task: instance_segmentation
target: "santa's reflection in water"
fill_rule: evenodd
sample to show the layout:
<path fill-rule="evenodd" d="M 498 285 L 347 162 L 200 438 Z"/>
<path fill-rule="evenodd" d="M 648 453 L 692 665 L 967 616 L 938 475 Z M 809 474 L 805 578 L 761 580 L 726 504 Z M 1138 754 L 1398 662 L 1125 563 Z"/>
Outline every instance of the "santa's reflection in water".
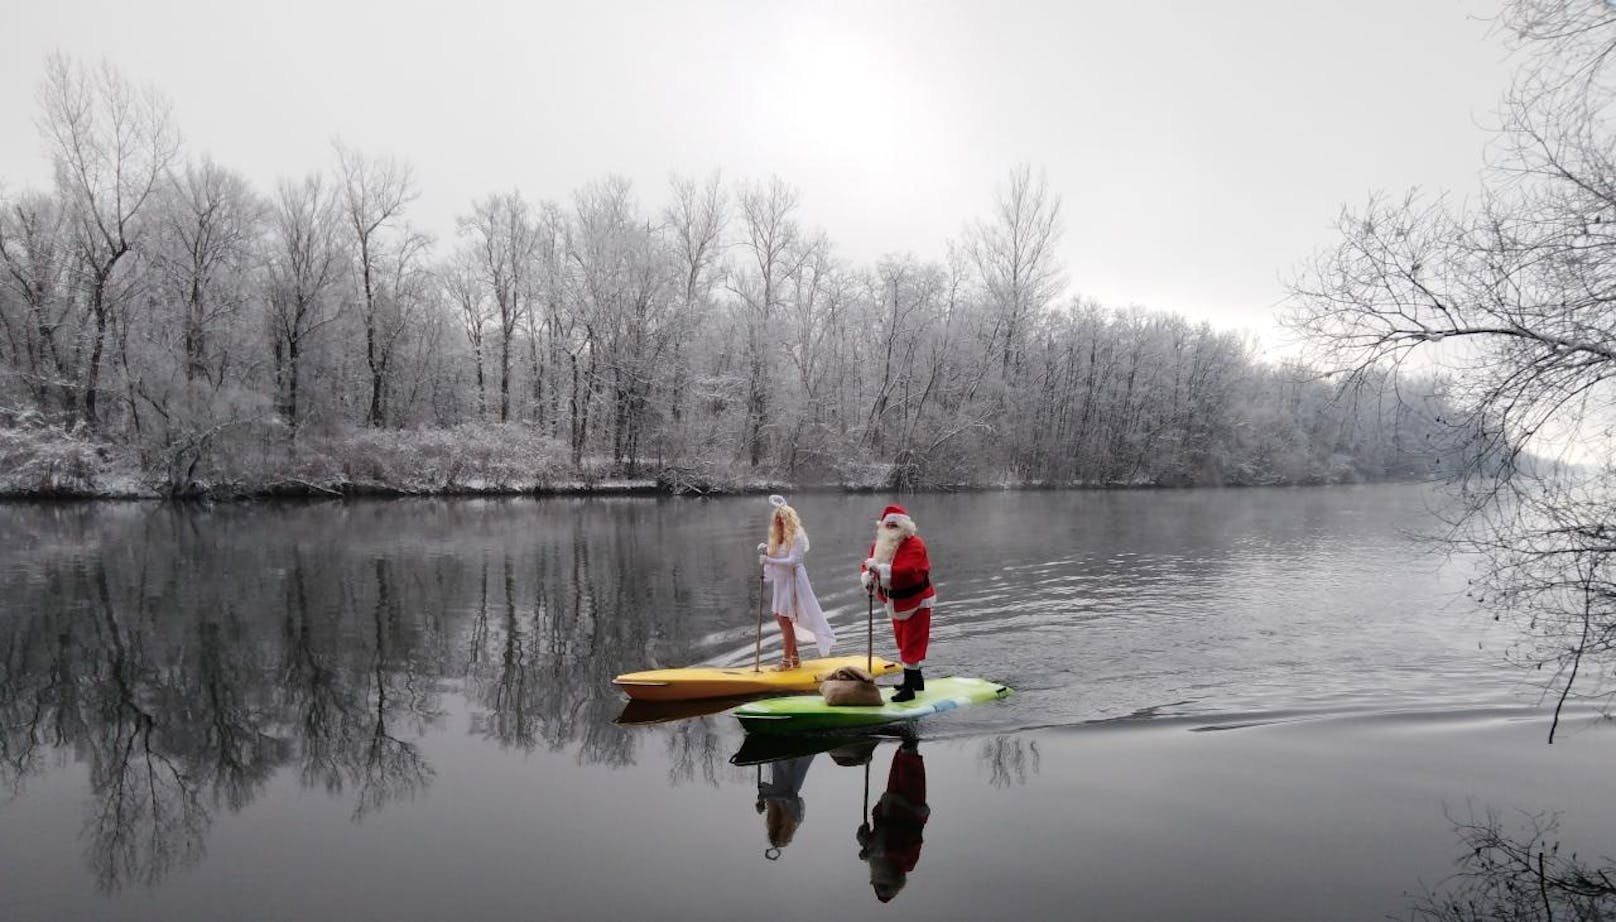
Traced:
<path fill-rule="evenodd" d="M 926 779 L 924 762 L 918 750 L 918 739 L 907 735 L 893 756 L 888 773 L 886 788 L 871 811 L 869 823 L 861 823 L 856 834 L 860 849 L 858 855 L 868 864 L 871 884 L 878 899 L 883 903 L 890 901 L 902 890 L 918 861 L 923 843 L 923 831 L 930 812 L 926 800 Z"/>

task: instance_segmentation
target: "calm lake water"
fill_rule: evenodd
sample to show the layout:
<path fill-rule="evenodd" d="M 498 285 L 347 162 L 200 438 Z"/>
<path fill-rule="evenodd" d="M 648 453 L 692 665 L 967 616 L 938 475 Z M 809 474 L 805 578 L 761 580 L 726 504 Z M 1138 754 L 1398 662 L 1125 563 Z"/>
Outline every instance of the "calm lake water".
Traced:
<path fill-rule="evenodd" d="M 769 510 L 763 498 L 391 501 L 169 509 L 128 503 L 0 507 L 0 919 L 820 919 L 871 914 L 929 919 L 1400 919 L 1504 890 L 1509 868 L 1455 878 L 1479 825 L 1520 843 L 1553 818 L 1552 840 L 1591 863 L 1616 852 L 1615 727 L 1580 709 L 1545 746 L 1552 702 L 1504 659 L 1512 636 L 1464 600 L 1465 564 L 1425 555 L 1408 532 L 1433 527 L 1421 487 L 1241 491 L 988 493 L 905 498 L 931 548 L 939 596 L 928 675 L 978 675 L 1014 686 L 1013 697 L 919 722 L 908 745 L 891 736 L 821 752 L 760 748 L 726 711 L 687 717 L 627 708 L 611 677 L 651 666 L 752 663 L 757 611 L 755 552 Z M 814 541 L 808 568 L 846 652 L 863 652 L 866 609 L 854 577 L 883 497 L 806 494 L 793 498 Z M 887 857 L 862 858 L 858 829 L 882 798 Z M 782 809 L 761 804 L 760 786 L 800 820 L 784 847 L 768 851 Z M 892 655 L 890 628 L 877 622 L 877 653 Z M 778 657 L 777 631 L 767 628 L 763 657 Z"/>

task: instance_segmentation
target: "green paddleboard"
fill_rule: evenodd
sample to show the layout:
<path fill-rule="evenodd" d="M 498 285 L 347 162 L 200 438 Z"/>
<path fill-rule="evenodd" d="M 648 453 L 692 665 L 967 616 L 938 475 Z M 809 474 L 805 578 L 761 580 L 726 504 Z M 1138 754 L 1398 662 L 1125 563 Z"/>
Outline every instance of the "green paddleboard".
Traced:
<path fill-rule="evenodd" d="M 1005 698 L 1012 692 L 1009 687 L 981 679 L 964 677 L 944 677 L 926 680 L 926 688 L 911 701 L 896 703 L 890 701 L 897 688 L 887 687 L 882 689 L 884 705 L 852 707 L 827 705 L 819 695 L 782 697 L 747 703 L 735 709 L 735 714 L 747 731 L 759 733 L 787 733 L 853 729 L 911 720 L 974 703 Z"/>

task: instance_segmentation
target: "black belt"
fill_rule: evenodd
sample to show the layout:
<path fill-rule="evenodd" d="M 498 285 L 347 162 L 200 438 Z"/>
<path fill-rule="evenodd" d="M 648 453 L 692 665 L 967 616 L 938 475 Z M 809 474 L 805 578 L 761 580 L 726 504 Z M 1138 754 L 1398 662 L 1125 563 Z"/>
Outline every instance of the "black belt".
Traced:
<path fill-rule="evenodd" d="M 886 595 L 890 599 L 898 600 L 910 598 L 920 594 L 930 587 L 929 576 L 925 576 L 919 584 L 913 587 L 902 589 L 890 589 L 886 591 Z"/>

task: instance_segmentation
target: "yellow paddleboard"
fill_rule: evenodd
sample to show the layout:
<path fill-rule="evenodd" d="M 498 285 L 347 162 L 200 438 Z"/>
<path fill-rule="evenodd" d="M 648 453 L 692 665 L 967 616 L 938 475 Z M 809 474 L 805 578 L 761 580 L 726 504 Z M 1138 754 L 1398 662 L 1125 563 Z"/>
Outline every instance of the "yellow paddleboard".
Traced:
<path fill-rule="evenodd" d="M 865 654 L 804 660 L 798 668 L 776 672 L 766 663 L 759 672 L 749 666 L 735 667 L 695 667 L 644 671 L 620 675 L 612 681 L 632 699 L 643 701 L 668 701 L 753 695 L 773 692 L 780 693 L 817 691 L 821 680 L 839 668 L 850 665 L 865 670 L 868 661 Z M 870 670 L 877 677 L 902 670 L 900 664 L 876 657 Z"/>

